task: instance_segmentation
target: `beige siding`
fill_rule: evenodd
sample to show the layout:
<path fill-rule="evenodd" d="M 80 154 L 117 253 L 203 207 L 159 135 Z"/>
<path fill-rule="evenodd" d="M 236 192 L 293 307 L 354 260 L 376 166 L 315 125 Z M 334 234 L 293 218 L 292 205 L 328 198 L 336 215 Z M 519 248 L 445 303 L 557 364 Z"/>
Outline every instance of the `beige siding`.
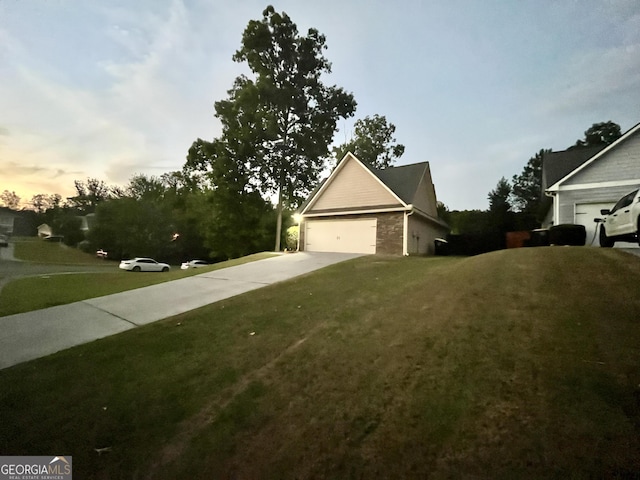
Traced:
<path fill-rule="evenodd" d="M 439 227 L 414 214 L 408 217 L 407 246 L 407 254 L 412 254 L 427 255 L 434 254 L 435 249 L 434 242 L 435 238 L 442 238 L 446 237 L 447 232 L 444 227 Z"/>
<path fill-rule="evenodd" d="M 329 182 L 311 206 L 310 212 L 337 209 L 345 210 L 379 206 L 400 205 L 397 199 L 369 172 L 353 158 L 349 157 L 343 161 L 346 162 L 337 173 Z"/>

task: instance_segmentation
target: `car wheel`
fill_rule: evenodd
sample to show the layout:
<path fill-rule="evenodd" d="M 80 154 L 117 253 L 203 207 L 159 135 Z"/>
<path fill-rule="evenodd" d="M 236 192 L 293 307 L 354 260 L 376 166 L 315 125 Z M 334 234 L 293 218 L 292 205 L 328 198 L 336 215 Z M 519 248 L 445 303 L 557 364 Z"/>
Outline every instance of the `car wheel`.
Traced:
<path fill-rule="evenodd" d="M 169 269 L 168 267 L 164 267 L 162 270 L 162 272 L 166 272 L 170 270 Z"/>
<path fill-rule="evenodd" d="M 600 224 L 599 240 L 600 246 L 606 248 L 610 248 L 614 246 L 615 241 L 611 238 L 607 237 L 606 232 L 602 224 Z"/>
<path fill-rule="evenodd" d="M 133 269 L 134 272 L 140 272 L 141 270 L 142 269 L 138 266 L 135 266 Z"/>

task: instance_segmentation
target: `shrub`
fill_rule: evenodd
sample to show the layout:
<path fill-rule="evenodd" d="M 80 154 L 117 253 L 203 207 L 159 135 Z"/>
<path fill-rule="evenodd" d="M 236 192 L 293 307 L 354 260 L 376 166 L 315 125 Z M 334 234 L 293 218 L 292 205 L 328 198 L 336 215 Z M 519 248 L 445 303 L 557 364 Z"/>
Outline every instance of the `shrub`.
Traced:
<path fill-rule="evenodd" d="M 297 250 L 298 244 L 299 227 L 296 225 L 289 227 L 286 231 L 286 245 L 288 249 L 293 251 Z"/>

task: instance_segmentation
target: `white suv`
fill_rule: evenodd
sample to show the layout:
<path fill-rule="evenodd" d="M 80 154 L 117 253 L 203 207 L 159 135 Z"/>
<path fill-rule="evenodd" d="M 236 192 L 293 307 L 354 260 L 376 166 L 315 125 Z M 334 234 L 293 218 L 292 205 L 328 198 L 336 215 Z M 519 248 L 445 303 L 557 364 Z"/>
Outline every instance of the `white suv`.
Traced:
<path fill-rule="evenodd" d="M 636 189 L 620 199 L 611 210 L 603 209 L 600 213 L 605 216 L 600 228 L 599 240 L 602 247 L 612 247 L 616 241 L 623 241 L 632 242 L 637 241 L 640 245 L 640 236 L 638 232 L 640 228 L 640 189 Z"/>

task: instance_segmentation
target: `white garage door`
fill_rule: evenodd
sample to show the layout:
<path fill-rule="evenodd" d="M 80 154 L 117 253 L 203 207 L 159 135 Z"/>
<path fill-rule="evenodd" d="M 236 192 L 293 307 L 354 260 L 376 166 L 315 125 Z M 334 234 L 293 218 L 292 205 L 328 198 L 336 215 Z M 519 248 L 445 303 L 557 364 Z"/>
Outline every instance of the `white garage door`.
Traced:
<path fill-rule="evenodd" d="M 594 223 L 594 218 L 600 218 L 604 217 L 600 213 L 600 209 L 611 209 L 613 205 L 612 203 L 596 203 L 592 204 L 575 204 L 574 223 L 577 224 L 584 225 L 586 229 L 586 246 L 592 245 L 597 246 L 599 245 L 599 241 L 597 233 L 598 224 Z"/>
<path fill-rule="evenodd" d="M 370 219 L 307 221 L 305 229 L 305 250 L 312 252 L 330 252 L 376 254 L 376 238 L 377 218 Z"/>

